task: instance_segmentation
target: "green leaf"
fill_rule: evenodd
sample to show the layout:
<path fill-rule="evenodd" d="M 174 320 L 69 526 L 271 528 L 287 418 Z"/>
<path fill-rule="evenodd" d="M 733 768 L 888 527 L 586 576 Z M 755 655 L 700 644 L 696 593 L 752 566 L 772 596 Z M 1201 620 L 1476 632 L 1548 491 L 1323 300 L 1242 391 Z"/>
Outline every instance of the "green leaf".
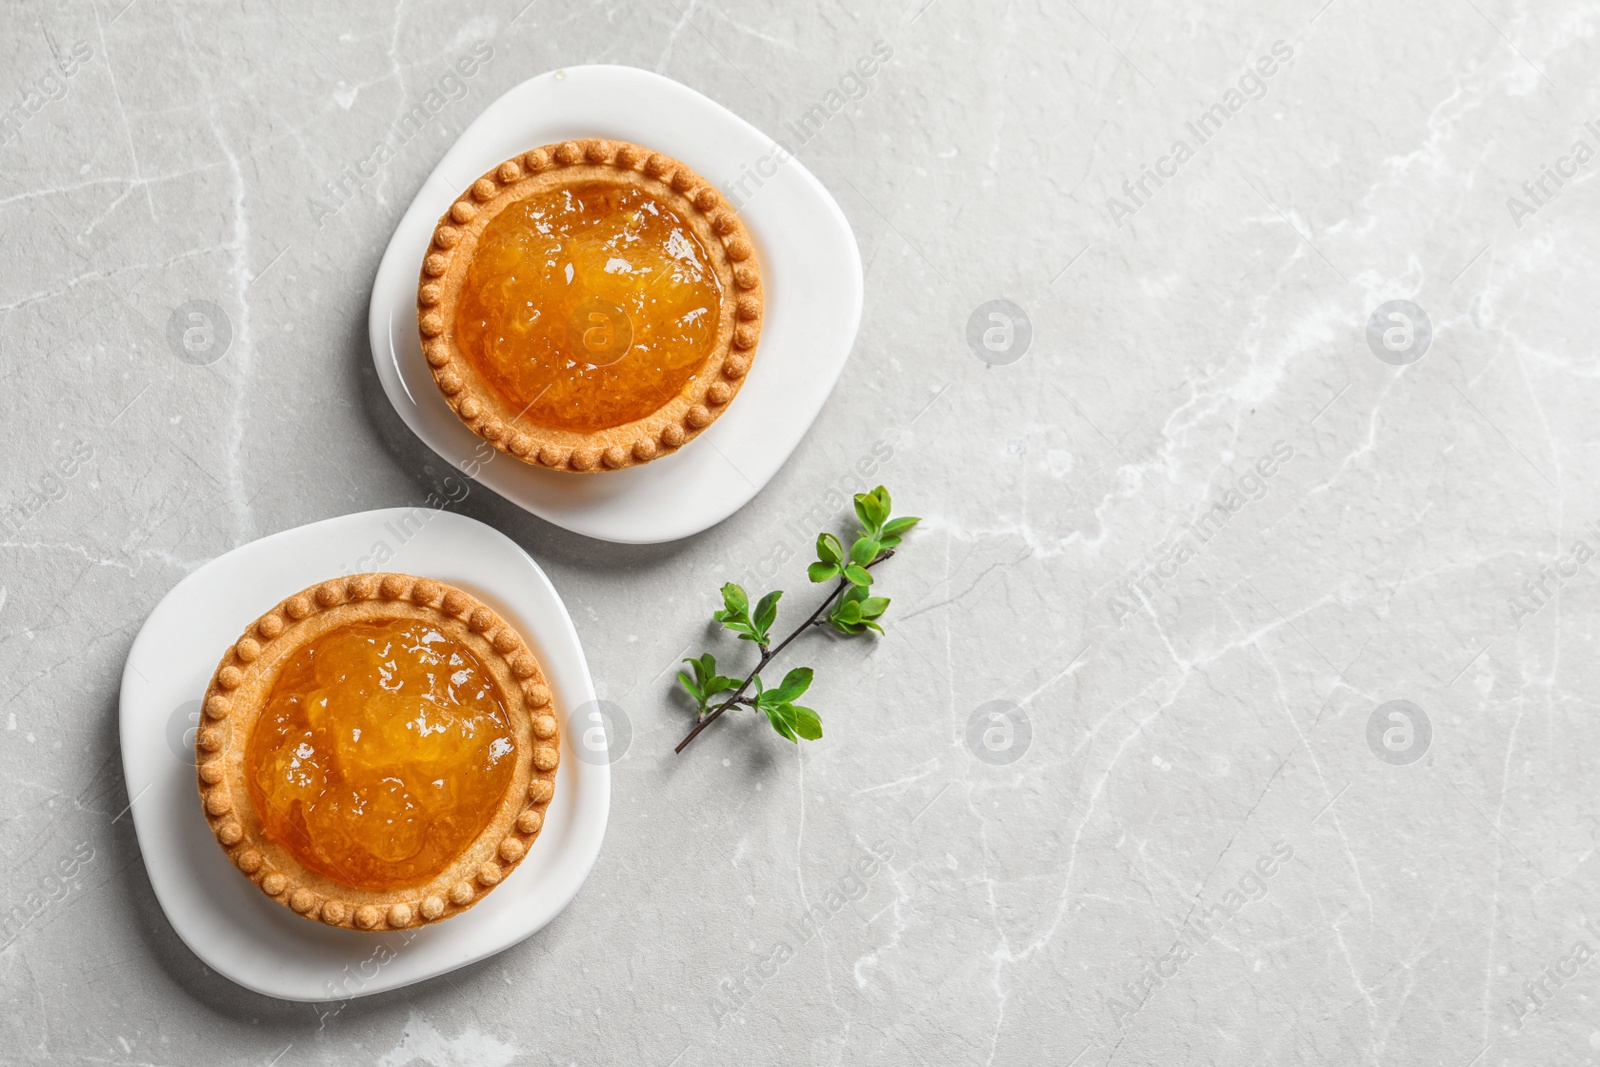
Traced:
<path fill-rule="evenodd" d="M 778 602 L 784 593 L 780 590 L 766 594 L 758 603 L 754 613 L 754 628 L 763 640 L 763 642 L 776 618 Z"/>
<path fill-rule="evenodd" d="M 735 619 L 746 619 L 748 614 L 748 597 L 744 589 L 736 583 L 725 583 L 721 590 L 727 612 Z"/>
<path fill-rule="evenodd" d="M 881 635 L 885 632 L 880 624 L 871 620 L 864 620 L 862 625 L 873 630 Z"/>
<path fill-rule="evenodd" d="M 776 732 L 792 742 L 796 742 L 800 739 L 815 740 L 822 738 L 822 728 L 820 719 L 812 709 L 801 707 L 788 703 L 773 703 L 762 708 Z"/>
<path fill-rule="evenodd" d="M 808 568 L 808 575 L 813 583 L 826 582 L 836 577 L 841 573 L 840 566 L 819 561 L 810 564 Z"/>
<path fill-rule="evenodd" d="M 679 672 L 676 679 L 695 701 L 699 708 L 704 709 L 706 705 L 706 697 L 702 689 L 685 673 Z"/>
<path fill-rule="evenodd" d="M 838 633 L 850 636 L 858 635 L 864 632 L 867 627 L 873 625 L 864 615 L 863 607 L 870 598 L 866 587 L 852 586 L 845 590 L 831 612 L 827 621 Z"/>
<path fill-rule="evenodd" d="M 794 743 L 798 743 L 798 737 L 794 728 L 790 723 L 791 713 L 790 707 L 786 705 L 773 705 L 762 708 L 775 731 L 781 736 Z"/>
<path fill-rule="evenodd" d="M 808 690 L 813 678 L 813 669 L 806 667 L 799 667 L 789 671 L 780 685 L 775 689 L 768 691 L 764 696 L 773 703 L 790 703 Z"/>
<path fill-rule="evenodd" d="M 879 521 L 880 525 L 887 519 L 892 507 L 890 493 L 884 485 L 878 485 L 871 494 L 881 510 Z"/>
<path fill-rule="evenodd" d="M 884 526 L 879 538 L 881 550 L 889 550 L 898 547 L 902 540 L 901 535 L 921 521 L 920 517 L 902 517 L 889 522 Z"/>
<path fill-rule="evenodd" d="M 727 583 L 721 589 L 726 607 L 714 613 L 713 617 L 727 629 L 739 635 L 741 639 L 760 642 L 761 637 L 749 618 L 748 609 L 748 598 L 744 589 L 735 583 Z"/>
<path fill-rule="evenodd" d="M 855 495 L 855 510 L 866 533 L 877 535 L 890 513 L 890 502 L 888 492 L 882 485 L 868 493 Z"/>
<path fill-rule="evenodd" d="M 811 709 L 791 704 L 788 709 L 791 714 L 792 729 L 801 738 L 808 740 L 819 740 L 823 735 L 822 725 L 816 712 Z"/>
<path fill-rule="evenodd" d="M 872 561 L 878 553 L 879 543 L 874 539 L 866 537 L 861 537 L 854 542 L 851 548 L 849 560 L 851 564 L 864 566 Z"/>
<path fill-rule="evenodd" d="M 738 621 L 732 621 L 722 620 L 724 628 L 738 635 L 741 640 L 758 641 L 758 637 L 749 623 Z"/>
<path fill-rule="evenodd" d="M 869 586 L 872 581 L 871 574 L 862 567 L 852 564 L 845 567 L 844 576 L 854 585 L 862 587 Z"/>
<path fill-rule="evenodd" d="M 854 498 L 854 509 L 864 532 L 871 533 L 876 532 L 878 524 L 873 522 L 872 513 L 869 509 L 868 502 L 870 498 L 868 494 L 857 494 Z"/>
<path fill-rule="evenodd" d="M 859 611 L 859 605 L 868 596 L 868 590 L 864 587 L 850 585 L 844 591 L 830 613 L 830 620 L 837 622 L 845 611 L 847 605 L 852 605 L 852 610 L 848 613 L 852 615 Z"/>
<path fill-rule="evenodd" d="M 683 661 L 692 667 L 694 678 L 683 672 L 679 672 L 677 678 L 682 687 L 694 698 L 701 712 L 706 711 L 711 699 L 720 693 L 736 689 L 740 681 L 716 674 L 716 661 L 713 654 L 708 653 L 697 659 L 686 657 Z"/>
<path fill-rule="evenodd" d="M 875 619 L 882 615 L 890 603 L 890 599 L 883 597 L 870 597 L 862 600 L 860 612 L 863 619 Z"/>
<path fill-rule="evenodd" d="M 894 519 L 886 524 L 883 528 L 884 533 L 891 536 L 899 536 L 920 522 L 922 518 L 913 516 L 906 516 Z"/>
<path fill-rule="evenodd" d="M 720 676 L 713 676 L 703 688 L 708 700 L 722 693 L 736 689 L 740 681 L 736 679 Z"/>
<path fill-rule="evenodd" d="M 822 533 L 818 536 L 816 547 L 819 561 L 829 564 L 840 565 L 843 560 L 843 546 L 837 537 L 829 533 Z"/>

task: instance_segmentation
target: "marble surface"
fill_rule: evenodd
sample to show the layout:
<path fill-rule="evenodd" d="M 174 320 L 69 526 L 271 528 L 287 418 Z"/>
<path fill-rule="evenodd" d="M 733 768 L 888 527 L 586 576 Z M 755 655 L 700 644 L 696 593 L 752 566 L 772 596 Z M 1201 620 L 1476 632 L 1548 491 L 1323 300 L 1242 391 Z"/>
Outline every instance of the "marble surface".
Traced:
<path fill-rule="evenodd" d="M 79 2 L 11 5 L 0 25 L 0 454 L 0 903 L 1 1060 L 8 1063 L 579 1063 L 1574 1064 L 1600 1061 L 1594 808 L 1597 585 L 1596 321 L 1597 7 L 1577 1 L 1001 4 L 557 3 L 316 5 L 279 0 L 225 5 Z M 401 991 L 319 1008 L 256 997 L 205 969 L 177 940 L 152 896 L 133 834 L 116 744 L 117 681 L 132 637 L 152 605 L 189 570 L 252 538 L 344 512 L 424 501 L 446 470 L 398 421 L 376 384 L 365 337 L 368 287 L 394 223 L 446 145 L 490 99 L 534 73 L 586 62 L 630 63 L 687 82 L 781 139 L 833 192 L 854 226 L 866 268 L 865 323 L 841 384 L 797 454 L 750 506 L 704 535 L 660 547 L 618 547 L 563 533 L 475 486 L 448 505 L 506 532 L 540 560 L 572 608 L 599 686 L 628 722 L 604 853 L 579 898 L 541 934 L 486 963 Z M 799 610 L 811 514 L 845 517 L 840 493 L 883 481 L 924 524 L 878 577 L 892 603 L 883 640 L 801 644 L 828 736 L 797 750 L 748 718 L 720 723 L 674 757 L 691 712 L 669 686 L 674 662 L 693 648 L 742 655 L 705 627 L 720 581 L 776 573 Z M 196 307 L 209 315 L 211 337 L 182 335 Z"/>

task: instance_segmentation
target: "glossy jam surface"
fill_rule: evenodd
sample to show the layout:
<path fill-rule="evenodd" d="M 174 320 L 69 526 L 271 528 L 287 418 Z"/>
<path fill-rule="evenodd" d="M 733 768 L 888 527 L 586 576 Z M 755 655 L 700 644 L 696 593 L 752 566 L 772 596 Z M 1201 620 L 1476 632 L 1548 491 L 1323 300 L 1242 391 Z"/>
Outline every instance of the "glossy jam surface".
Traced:
<path fill-rule="evenodd" d="M 436 875 L 483 831 L 495 813 L 515 770 L 515 745 L 505 701 L 497 683 L 472 652 L 426 621 L 393 620 L 348 624 L 309 643 L 284 664 L 251 735 L 246 757 L 250 794 L 267 834 L 309 868 L 356 889 L 387 890 L 420 883 Z"/>
<path fill-rule="evenodd" d="M 548 191 L 509 206 L 488 223 L 469 266 L 455 323 L 456 346 L 526 419 L 543 427 L 588 432 L 625 424 L 657 410 L 693 379 L 715 342 L 723 296 L 721 284 L 696 234 L 674 210 L 642 190 L 602 183 L 585 183 Z"/>

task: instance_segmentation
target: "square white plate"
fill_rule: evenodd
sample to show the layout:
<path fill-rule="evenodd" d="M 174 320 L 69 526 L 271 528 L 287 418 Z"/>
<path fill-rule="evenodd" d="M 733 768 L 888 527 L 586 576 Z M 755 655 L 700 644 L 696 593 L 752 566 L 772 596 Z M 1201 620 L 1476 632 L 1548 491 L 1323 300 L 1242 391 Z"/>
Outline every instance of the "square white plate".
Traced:
<path fill-rule="evenodd" d="M 177 934 L 206 965 L 244 987 L 294 1002 L 345 1000 L 403 986 L 445 973 L 508 948 L 540 929 L 572 900 L 597 858 L 606 825 L 610 798 L 609 768 L 599 731 L 590 731 L 583 759 L 574 754 L 570 715 L 595 701 L 592 681 L 570 616 L 544 573 L 518 545 L 483 523 L 456 514 L 422 508 L 395 508 L 338 517 L 262 538 L 211 561 L 178 583 L 153 610 L 131 646 L 121 687 L 120 733 L 126 782 L 137 837 L 155 894 Z M 232 866 L 201 815 L 195 780 L 193 738 L 202 694 L 225 649 L 258 616 L 281 599 L 328 577 L 367 570 L 388 570 L 427 576 L 460 586 L 490 605 L 526 637 L 547 674 L 557 706 L 569 719 L 561 737 L 562 759 L 543 831 L 522 863 L 483 902 L 444 923 L 378 935 L 329 927 L 300 917 L 266 897 Z M 372 557 L 380 543 L 392 554 L 380 562 Z"/>
<path fill-rule="evenodd" d="M 520 84 L 492 103 L 447 152 L 399 223 L 376 276 L 368 321 L 377 374 L 390 401 L 413 432 L 447 461 L 466 471 L 479 441 L 446 406 L 423 361 L 416 323 L 416 291 L 422 262 L 438 219 L 473 180 L 505 159 L 550 142 L 597 136 L 639 143 L 682 160 L 722 190 L 745 174 L 747 198 L 735 204 L 757 247 L 763 270 L 765 309 L 761 341 L 747 379 L 736 399 L 709 429 L 672 456 L 621 471 L 590 475 L 553 472 L 499 456 L 476 476 L 491 489 L 549 522 L 587 536 L 622 543 L 655 543 L 690 536 L 718 523 L 748 502 L 778 472 L 816 417 L 848 358 L 859 325 L 863 296 L 862 266 L 853 234 L 837 203 L 811 174 L 763 133 L 706 96 L 660 75 L 629 67 L 597 65 L 554 71 Z"/>

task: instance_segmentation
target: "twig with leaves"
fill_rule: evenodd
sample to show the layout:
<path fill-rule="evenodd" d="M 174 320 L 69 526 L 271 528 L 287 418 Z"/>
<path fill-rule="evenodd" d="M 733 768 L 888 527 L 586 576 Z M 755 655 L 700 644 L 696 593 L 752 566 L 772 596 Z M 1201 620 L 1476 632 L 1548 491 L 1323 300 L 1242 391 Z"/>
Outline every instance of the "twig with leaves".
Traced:
<path fill-rule="evenodd" d="M 841 636 L 852 637 L 871 631 L 882 633 L 881 619 L 891 600 L 871 594 L 872 568 L 893 556 L 904 534 L 921 520 L 917 517 L 891 518 L 891 497 L 881 485 L 870 492 L 854 495 L 855 512 L 862 526 L 848 551 L 834 534 L 822 532 L 816 540 L 817 559 L 807 569 L 812 583 L 835 583 L 831 592 L 802 624 L 774 645 L 771 634 L 783 592 L 777 589 L 759 598 L 752 612 L 748 593 L 736 583 L 726 583 L 721 590 L 724 606 L 712 616 L 723 628 L 759 647 L 759 662 L 741 679 L 720 675 L 715 657 L 709 651 L 698 658 L 685 658 L 693 673 L 680 671 L 676 680 L 697 704 L 697 724 L 674 750 L 680 753 L 703 729 L 729 709 L 740 705 L 763 713 L 777 734 L 792 742 L 822 738 L 822 724 L 815 710 L 794 703 L 811 687 L 813 668 L 799 666 L 788 671 L 778 686 L 768 689 L 760 674 L 797 636 L 815 627 L 828 627 Z"/>

